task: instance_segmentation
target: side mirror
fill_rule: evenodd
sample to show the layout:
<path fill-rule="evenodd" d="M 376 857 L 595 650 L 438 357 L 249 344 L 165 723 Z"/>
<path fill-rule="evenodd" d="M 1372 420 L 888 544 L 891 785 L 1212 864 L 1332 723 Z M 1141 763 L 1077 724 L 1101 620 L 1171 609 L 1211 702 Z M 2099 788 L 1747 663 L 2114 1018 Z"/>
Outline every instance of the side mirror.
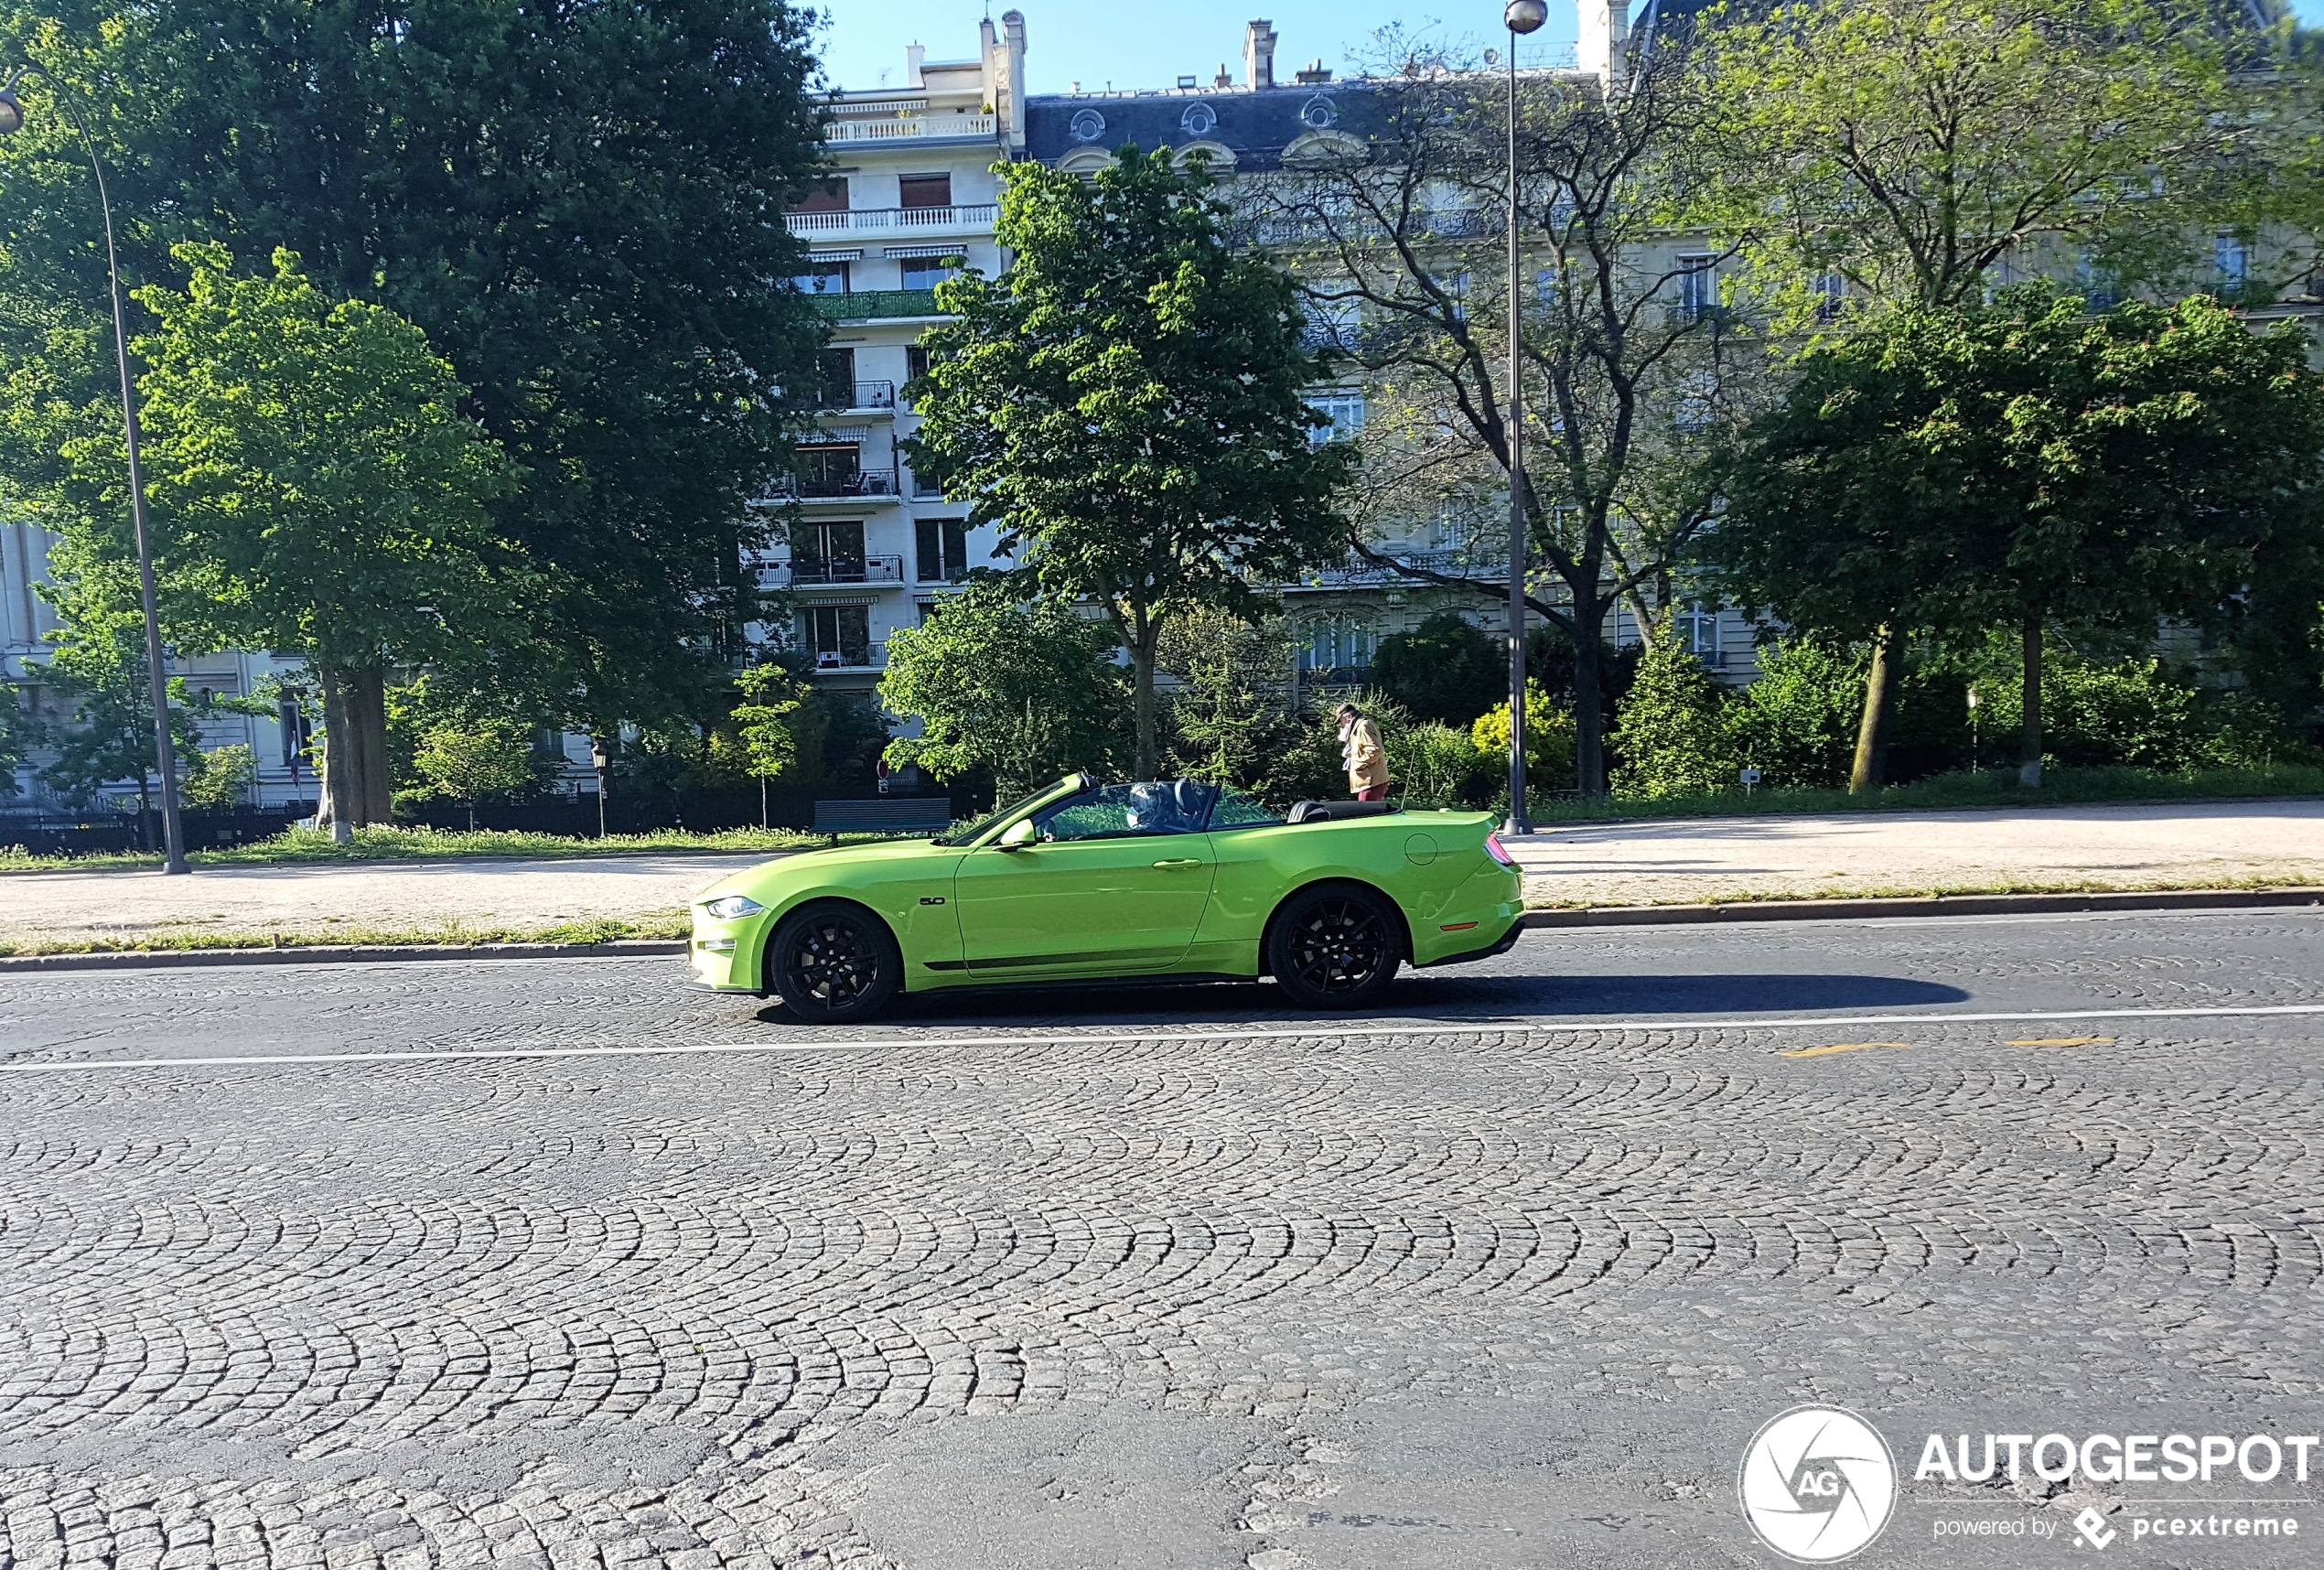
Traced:
<path fill-rule="evenodd" d="M 1005 852 L 1017 852 L 1035 843 L 1036 830 L 1030 819 L 1023 819 L 1010 825 L 995 842 L 995 848 Z"/>

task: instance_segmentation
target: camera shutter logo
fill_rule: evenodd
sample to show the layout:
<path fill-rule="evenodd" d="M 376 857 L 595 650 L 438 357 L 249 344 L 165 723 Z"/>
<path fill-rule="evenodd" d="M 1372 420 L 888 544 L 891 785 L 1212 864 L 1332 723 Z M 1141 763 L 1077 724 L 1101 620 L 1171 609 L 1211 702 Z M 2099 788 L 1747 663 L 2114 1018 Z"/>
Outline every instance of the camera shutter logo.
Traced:
<path fill-rule="evenodd" d="M 1876 1540 L 1888 1522 L 1897 1495 L 1897 1476 L 1892 1456 L 1881 1436 L 1857 1414 L 1837 1407 L 1802 1406 L 1781 1414 L 1759 1430 L 1747 1448 L 1738 1479 L 1738 1491 L 1745 1518 L 1766 1546 L 1795 1563 L 1824 1564 L 1848 1558 Z"/>

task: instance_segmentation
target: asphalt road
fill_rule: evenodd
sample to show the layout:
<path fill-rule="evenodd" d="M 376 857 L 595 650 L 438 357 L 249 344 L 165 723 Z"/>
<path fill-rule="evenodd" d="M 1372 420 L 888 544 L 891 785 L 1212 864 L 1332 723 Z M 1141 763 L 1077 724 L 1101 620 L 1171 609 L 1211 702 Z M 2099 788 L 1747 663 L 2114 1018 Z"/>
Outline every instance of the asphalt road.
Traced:
<path fill-rule="evenodd" d="M 1888 1527 L 1855 1565 L 2027 1565 L 2071 1558 L 2085 1506 L 2112 1535 L 2101 1564 L 2313 1565 L 2324 1533 L 2324 1449 L 2258 1483 L 2224 1466 L 2210 1484 L 1916 1480 L 1928 1434 L 2310 1436 L 2324 1428 L 2323 917 L 2238 913 L 1538 931 L 1492 966 L 1412 976 L 1380 1019 L 1296 1020 L 1260 985 L 914 1003 L 878 1029 L 821 1036 L 754 1002 L 684 992 L 676 962 L 444 963 L 11 976 L 0 999 L 0 1565 L 896 1565 L 907 1570 L 1773 1565 L 1738 1507 L 1737 1468 L 1759 1425 L 1801 1402 L 1854 1408 L 1885 1436 L 1904 1479 Z M 2134 1537 L 2138 1521 L 2297 1519 L 2299 1539 Z"/>

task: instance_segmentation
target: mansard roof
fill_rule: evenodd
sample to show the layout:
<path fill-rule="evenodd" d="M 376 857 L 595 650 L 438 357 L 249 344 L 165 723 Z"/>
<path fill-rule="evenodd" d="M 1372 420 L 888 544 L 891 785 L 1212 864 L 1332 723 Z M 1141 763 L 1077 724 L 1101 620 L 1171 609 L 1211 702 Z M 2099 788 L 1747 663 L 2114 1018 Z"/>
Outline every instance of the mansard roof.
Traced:
<path fill-rule="evenodd" d="M 1236 171 L 1245 173 L 1279 167 L 1283 150 L 1302 136 L 1321 131 L 1357 129 L 1380 85 L 1361 78 L 1309 84 L 1114 94 L 1033 95 L 1027 100 L 1027 154 L 1051 165 L 1089 148 L 1109 155 L 1128 143 L 1146 148 L 1222 147 L 1233 156 Z"/>

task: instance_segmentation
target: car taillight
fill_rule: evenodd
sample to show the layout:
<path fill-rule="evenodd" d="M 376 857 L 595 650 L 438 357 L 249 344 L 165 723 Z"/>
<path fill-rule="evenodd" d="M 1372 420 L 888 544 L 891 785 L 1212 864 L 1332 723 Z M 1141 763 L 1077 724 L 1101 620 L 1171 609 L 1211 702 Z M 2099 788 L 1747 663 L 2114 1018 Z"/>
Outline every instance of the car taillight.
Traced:
<path fill-rule="evenodd" d="M 1489 833 L 1485 842 L 1486 852 L 1493 860 L 1507 868 L 1517 869 L 1519 865 L 1502 844 L 1496 833 Z"/>

